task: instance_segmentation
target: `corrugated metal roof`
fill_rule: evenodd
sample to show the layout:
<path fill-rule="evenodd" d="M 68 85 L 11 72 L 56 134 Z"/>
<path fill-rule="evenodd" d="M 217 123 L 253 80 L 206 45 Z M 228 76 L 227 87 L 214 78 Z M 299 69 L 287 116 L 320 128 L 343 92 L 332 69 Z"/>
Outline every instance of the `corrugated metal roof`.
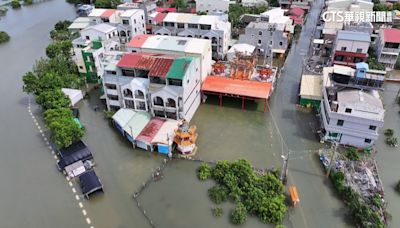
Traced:
<path fill-rule="evenodd" d="M 141 35 L 137 35 L 133 37 L 130 41 L 127 46 L 133 48 L 140 48 L 148 38 L 153 36 L 154 35 L 144 34 L 139 34 Z"/>
<path fill-rule="evenodd" d="M 302 75 L 301 81 L 300 94 L 301 98 L 305 98 L 309 99 L 318 100 L 322 98 L 322 80 L 321 76 L 317 75 Z"/>
<path fill-rule="evenodd" d="M 175 130 L 178 128 L 178 121 L 170 119 L 167 119 L 163 124 L 159 130 L 153 138 L 151 142 L 152 143 L 158 143 L 168 145 L 173 142 L 174 134 Z M 168 140 L 169 138 L 169 142 Z"/>
<path fill-rule="evenodd" d="M 400 31 L 399 29 L 395 29 L 387 28 L 385 29 L 383 29 L 384 37 L 383 37 L 385 42 L 400 43 Z"/>
<path fill-rule="evenodd" d="M 188 66 L 192 60 L 192 58 L 190 57 L 182 57 L 175 59 L 167 74 L 167 78 L 175 79 L 179 79 L 181 80 L 184 78 Z"/>
<path fill-rule="evenodd" d="M 174 59 L 170 58 L 156 58 L 150 70 L 149 75 L 155 77 L 166 77 L 166 76 L 169 71 L 171 66 L 174 61 Z"/>
<path fill-rule="evenodd" d="M 268 99 L 272 89 L 272 84 L 270 83 L 246 80 L 238 80 L 225 77 L 217 76 L 208 76 L 203 83 L 202 87 L 202 91 L 205 91 L 218 93 L 235 95 L 255 98 Z"/>
<path fill-rule="evenodd" d="M 166 120 L 158 118 L 154 118 L 152 119 L 151 119 L 136 138 L 137 141 L 139 141 L 143 142 L 150 145 L 152 140 Z"/>
<path fill-rule="evenodd" d="M 101 16 L 102 17 L 109 17 L 113 15 L 116 11 L 115 9 L 108 9 L 102 13 Z"/>
<path fill-rule="evenodd" d="M 119 125 L 123 128 L 136 113 L 134 110 L 130 109 L 121 108 L 113 115 L 112 119 Z"/>
<path fill-rule="evenodd" d="M 352 31 L 343 30 L 339 30 L 337 34 L 337 38 L 343 40 L 350 40 L 359 41 L 370 42 L 371 40 L 370 36 L 368 33 Z"/>
<path fill-rule="evenodd" d="M 126 53 L 128 54 L 123 55 L 117 65 L 118 67 L 129 68 L 138 68 L 139 64 L 144 64 L 140 62 L 143 56 L 150 56 L 154 54 L 144 53 Z"/>
<path fill-rule="evenodd" d="M 136 139 L 137 137 L 147 124 L 150 121 L 151 117 L 149 113 L 147 112 L 137 112 L 127 123 L 124 127 L 123 130 L 130 136 L 134 138 L 132 139 Z M 132 135 L 133 133 L 133 137 Z"/>
<path fill-rule="evenodd" d="M 105 9 L 93 9 L 89 15 L 87 16 L 92 17 L 99 17 L 107 10 Z"/>

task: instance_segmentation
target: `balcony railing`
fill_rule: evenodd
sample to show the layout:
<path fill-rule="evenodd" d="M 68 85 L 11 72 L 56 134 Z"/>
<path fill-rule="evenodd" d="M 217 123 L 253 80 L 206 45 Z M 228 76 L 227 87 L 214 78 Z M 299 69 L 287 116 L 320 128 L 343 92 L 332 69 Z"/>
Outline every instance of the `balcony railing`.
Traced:
<path fill-rule="evenodd" d="M 397 55 L 400 51 L 400 48 L 395 49 L 397 48 L 389 48 L 383 47 L 382 51 L 384 52 L 397 53 Z"/>

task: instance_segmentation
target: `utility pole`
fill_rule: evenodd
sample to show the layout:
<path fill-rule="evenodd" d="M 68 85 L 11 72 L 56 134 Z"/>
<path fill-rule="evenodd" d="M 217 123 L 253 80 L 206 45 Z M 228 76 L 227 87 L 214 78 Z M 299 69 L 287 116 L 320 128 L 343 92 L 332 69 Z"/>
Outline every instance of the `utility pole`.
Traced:
<path fill-rule="evenodd" d="M 283 158 L 283 164 L 280 178 L 281 182 L 285 184 L 287 179 L 288 171 L 288 162 L 289 160 L 290 152 L 289 150 L 286 156 L 282 155 L 281 156 L 282 160 Z"/>
<path fill-rule="evenodd" d="M 333 161 L 334 161 L 337 150 L 337 142 L 335 141 L 333 146 L 334 148 L 332 149 L 334 149 L 333 153 L 331 157 L 331 159 L 326 175 L 326 177 L 329 177 L 332 167 L 334 163 Z"/>
<path fill-rule="evenodd" d="M 135 145 L 133 137 L 133 131 L 131 126 L 129 126 L 131 132 L 132 142 L 133 149 L 135 149 Z"/>

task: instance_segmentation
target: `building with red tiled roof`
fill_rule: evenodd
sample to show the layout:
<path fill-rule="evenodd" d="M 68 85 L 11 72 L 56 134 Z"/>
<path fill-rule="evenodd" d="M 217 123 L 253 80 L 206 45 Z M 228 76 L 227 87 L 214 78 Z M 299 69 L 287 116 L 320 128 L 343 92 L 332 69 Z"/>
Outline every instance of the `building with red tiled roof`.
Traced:
<path fill-rule="evenodd" d="M 376 52 L 377 58 L 380 63 L 384 64 L 387 70 L 391 70 L 393 69 L 399 55 L 400 51 L 400 31 L 399 29 L 391 28 L 384 28 L 379 30 L 379 35 L 376 41 Z"/>
<path fill-rule="evenodd" d="M 305 10 L 302 9 L 298 7 L 293 7 L 295 8 L 290 9 L 287 14 L 293 21 L 295 25 L 303 25 L 303 21 L 305 14 Z"/>
<path fill-rule="evenodd" d="M 192 118 L 200 103 L 200 84 L 201 80 L 200 69 L 200 58 L 196 57 L 181 57 L 174 55 L 161 54 L 137 52 L 138 53 L 125 53 L 114 66 L 108 66 L 106 62 L 105 72 L 102 79 L 108 109 L 130 108 L 136 111 L 146 111 L 151 112 L 152 116 L 178 120 L 182 118 L 189 120 Z"/>

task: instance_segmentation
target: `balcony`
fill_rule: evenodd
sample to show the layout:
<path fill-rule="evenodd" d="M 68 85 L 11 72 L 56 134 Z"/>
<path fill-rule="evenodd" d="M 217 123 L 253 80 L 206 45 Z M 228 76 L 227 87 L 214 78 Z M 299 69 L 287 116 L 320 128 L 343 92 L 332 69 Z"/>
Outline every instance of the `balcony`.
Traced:
<path fill-rule="evenodd" d="M 106 93 L 110 95 L 118 96 L 118 91 L 116 89 L 112 89 L 106 88 Z"/>
<path fill-rule="evenodd" d="M 109 98 L 108 102 L 110 106 L 115 106 L 120 107 L 120 104 L 118 100 L 110 100 Z"/>
<path fill-rule="evenodd" d="M 382 50 L 382 52 L 391 53 L 397 53 L 392 55 L 395 55 L 397 56 L 399 54 L 400 50 L 400 48 L 389 48 L 383 47 Z"/>

